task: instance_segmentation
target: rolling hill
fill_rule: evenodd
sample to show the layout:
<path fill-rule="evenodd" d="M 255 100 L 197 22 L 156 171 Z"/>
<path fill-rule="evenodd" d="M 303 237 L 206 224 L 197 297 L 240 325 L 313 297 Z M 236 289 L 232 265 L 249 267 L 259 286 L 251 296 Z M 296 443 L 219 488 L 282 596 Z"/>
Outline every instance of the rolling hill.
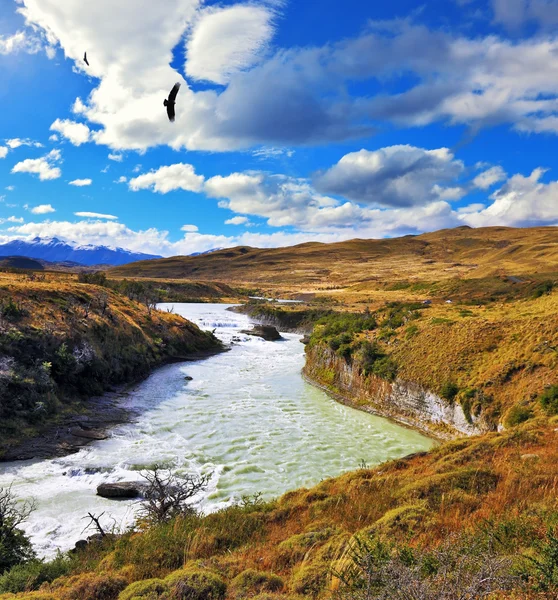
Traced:
<path fill-rule="evenodd" d="M 328 244 L 312 242 L 284 248 L 258 249 L 245 246 L 222 250 L 195 257 L 181 256 L 132 263 L 111 269 L 109 273 L 111 277 L 217 280 L 240 283 L 269 284 L 280 281 L 283 286 L 303 286 L 317 289 L 331 287 L 353 285 L 364 282 L 403 280 L 417 281 L 448 279 L 457 277 L 480 278 L 498 275 L 525 275 L 540 272 L 558 271 L 558 227 L 516 228 L 496 227 L 473 229 L 468 226 L 419 235 L 388 239 L 356 239 L 344 242 Z"/>

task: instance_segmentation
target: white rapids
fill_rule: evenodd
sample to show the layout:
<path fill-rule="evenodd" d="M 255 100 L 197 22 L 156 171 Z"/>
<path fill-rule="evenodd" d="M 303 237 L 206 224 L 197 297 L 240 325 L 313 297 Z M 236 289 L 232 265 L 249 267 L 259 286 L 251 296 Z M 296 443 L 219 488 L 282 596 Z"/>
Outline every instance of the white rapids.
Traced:
<path fill-rule="evenodd" d="M 109 514 L 119 528 L 129 526 L 138 507 L 135 501 L 111 501 L 96 496 L 96 487 L 103 482 L 140 480 L 142 470 L 158 464 L 171 467 L 180 473 L 212 473 L 211 483 L 199 502 L 204 511 L 210 511 L 227 505 L 244 495 L 260 493 L 266 498 L 277 496 L 289 490 L 315 484 L 321 480 L 359 467 L 362 462 L 372 465 L 431 447 L 432 441 L 416 432 L 369 414 L 341 405 L 302 379 L 300 372 L 304 362 L 304 348 L 297 334 L 283 334 L 284 341 L 271 342 L 238 333 L 251 325 L 248 317 L 227 311 L 224 304 L 161 304 L 162 310 L 171 309 L 208 330 L 216 329 L 216 335 L 227 344 L 238 337 L 231 350 L 204 360 L 164 366 L 129 391 L 128 403 L 142 412 L 134 422 L 115 428 L 108 439 L 95 442 L 68 457 L 0 464 L 0 487 L 10 485 L 18 498 L 34 498 L 38 507 L 24 527 L 40 556 L 51 556 L 58 550 L 68 550 L 82 536 L 87 512 L 105 512 L 105 524 L 110 524 Z M 185 375 L 193 377 L 193 381 L 185 381 Z"/>

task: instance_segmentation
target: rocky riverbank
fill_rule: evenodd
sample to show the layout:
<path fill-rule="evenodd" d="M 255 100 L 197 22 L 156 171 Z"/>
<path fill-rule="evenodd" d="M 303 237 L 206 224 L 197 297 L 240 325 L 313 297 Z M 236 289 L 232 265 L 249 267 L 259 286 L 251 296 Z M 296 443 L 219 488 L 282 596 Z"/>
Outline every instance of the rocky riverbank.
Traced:
<path fill-rule="evenodd" d="M 147 377 L 155 368 L 170 362 L 199 358 L 224 350 L 221 341 L 180 316 L 157 310 L 150 301 L 142 302 L 101 286 L 64 280 L 34 281 L 13 274 L 6 286 L 0 288 L 0 461 L 61 455 L 73 452 L 95 439 L 103 439 L 107 428 L 131 419 L 129 411 L 122 408 L 119 398 L 122 389 Z"/>

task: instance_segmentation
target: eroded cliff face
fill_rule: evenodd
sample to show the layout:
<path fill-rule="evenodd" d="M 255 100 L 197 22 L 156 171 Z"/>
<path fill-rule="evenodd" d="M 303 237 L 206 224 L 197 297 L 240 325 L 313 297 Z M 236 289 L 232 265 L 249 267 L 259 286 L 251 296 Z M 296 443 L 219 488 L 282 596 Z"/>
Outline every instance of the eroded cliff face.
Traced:
<path fill-rule="evenodd" d="M 305 366 L 302 373 L 310 382 L 318 385 L 330 393 L 338 400 L 354 407 L 387 417 L 399 422 L 416 428 L 441 439 L 449 439 L 483 433 L 489 429 L 481 415 L 468 421 L 460 404 L 449 402 L 417 384 L 396 379 L 393 383 L 372 375 L 364 375 L 358 365 L 348 363 L 327 346 L 318 344 L 307 348 Z"/>

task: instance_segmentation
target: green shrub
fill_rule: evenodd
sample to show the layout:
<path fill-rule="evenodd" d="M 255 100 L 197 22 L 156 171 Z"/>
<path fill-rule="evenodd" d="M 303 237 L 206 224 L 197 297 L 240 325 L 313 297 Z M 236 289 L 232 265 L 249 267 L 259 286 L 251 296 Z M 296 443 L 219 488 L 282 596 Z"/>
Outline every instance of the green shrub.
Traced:
<path fill-rule="evenodd" d="M 506 415 L 504 422 L 505 427 L 509 428 L 510 427 L 516 426 L 528 420 L 533 417 L 533 412 L 531 408 L 522 404 L 517 404 L 510 408 Z"/>
<path fill-rule="evenodd" d="M 540 395 L 539 400 L 541 405 L 546 412 L 550 415 L 558 415 L 558 385 L 553 385 L 547 389 Z"/>
<path fill-rule="evenodd" d="M 259 571 L 253 569 L 249 569 L 242 572 L 232 580 L 231 586 L 237 597 L 244 598 L 249 594 L 268 592 L 277 592 L 283 590 L 284 583 L 281 577 L 271 573 Z"/>
<path fill-rule="evenodd" d="M 12 592 L 11 593 L 27 592 L 39 589 L 42 584 L 46 582 L 50 582 L 68 573 L 71 568 L 71 561 L 65 556 L 60 555 L 52 561 L 48 562 L 33 560 L 27 563 L 15 566 L 0 577 L 0 593 Z"/>
<path fill-rule="evenodd" d="M 455 400 L 456 397 L 459 392 L 459 386 L 454 382 L 448 381 L 443 384 L 440 390 L 440 395 L 446 400 L 451 403 Z"/>
<path fill-rule="evenodd" d="M 385 356 L 377 360 L 376 360 L 372 368 L 372 373 L 377 376 L 388 381 L 394 381 L 397 375 L 398 368 L 396 363 L 388 356 Z"/>
<path fill-rule="evenodd" d="M 106 273 L 102 272 L 97 272 L 93 273 L 80 273 L 78 276 L 78 282 L 88 284 L 103 286 L 108 286 L 107 278 Z"/>
<path fill-rule="evenodd" d="M 164 581 L 168 585 L 170 592 L 170 598 L 173 600 L 221 600 L 225 597 L 227 586 L 221 577 L 211 571 L 192 569 L 184 569 L 173 573 L 166 577 Z"/>
<path fill-rule="evenodd" d="M 127 581 L 122 577 L 107 573 L 94 574 L 92 573 L 87 573 L 70 578 L 66 583 L 66 587 L 62 592 L 60 596 L 61 600 L 117 600 L 119 593 L 127 587 Z"/>
<path fill-rule="evenodd" d="M 168 597 L 168 593 L 169 589 L 167 584 L 161 579 L 154 578 L 133 583 L 120 593 L 118 600 L 133 600 L 146 599 L 152 600 Z"/>
<path fill-rule="evenodd" d="M 406 339 L 411 339 L 417 335 L 419 331 L 419 327 L 413 324 L 408 327 L 407 328 L 405 334 Z"/>

